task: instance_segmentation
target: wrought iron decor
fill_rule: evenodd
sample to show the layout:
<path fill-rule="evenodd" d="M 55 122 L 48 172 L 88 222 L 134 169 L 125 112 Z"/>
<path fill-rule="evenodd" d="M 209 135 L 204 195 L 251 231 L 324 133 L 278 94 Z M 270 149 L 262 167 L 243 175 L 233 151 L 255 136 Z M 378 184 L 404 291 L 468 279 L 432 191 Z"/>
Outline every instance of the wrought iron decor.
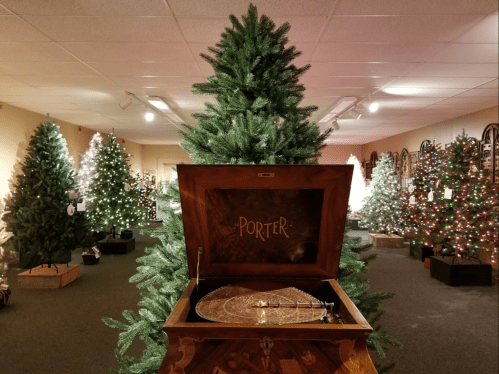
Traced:
<path fill-rule="evenodd" d="M 410 158 L 409 153 L 406 148 L 403 148 L 400 154 L 400 183 L 402 188 L 407 188 L 407 181 L 410 177 Z"/>
<path fill-rule="evenodd" d="M 491 178 L 494 183 L 499 184 L 499 124 L 495 123 L 490 123 L 492 124 L 487 125 L 482 135 L 482 139 L 480 143 L 481 152 L 482 158 L 482 167 L 485 169 L 490 171 Z"/>
<path fill-rule="evenodd" d="M 433 143 L 429 140 L 425 140 L 421 143 L 418 158 L 419 159 L 421 159 L 422 154 L 425 148 L 426 148 L 432 144 Z"/>

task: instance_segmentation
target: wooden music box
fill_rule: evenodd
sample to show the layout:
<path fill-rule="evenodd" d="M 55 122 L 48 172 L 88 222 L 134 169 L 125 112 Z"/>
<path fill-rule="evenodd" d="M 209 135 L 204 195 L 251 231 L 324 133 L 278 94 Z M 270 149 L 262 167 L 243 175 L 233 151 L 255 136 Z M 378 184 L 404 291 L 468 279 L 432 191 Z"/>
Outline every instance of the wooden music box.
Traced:
<path fill-rule="evenodd" d="M 163 327 L 169 339 L 169 347 L 158 373 L 181 374 L 234 374 L 377 373 L 366 348 L 366 339 L 373 330 L 336 281 L 342 246 L 353 165 L 236 166 L 222 165 L 177 165 L 189 270 L 191 280 Z"/>

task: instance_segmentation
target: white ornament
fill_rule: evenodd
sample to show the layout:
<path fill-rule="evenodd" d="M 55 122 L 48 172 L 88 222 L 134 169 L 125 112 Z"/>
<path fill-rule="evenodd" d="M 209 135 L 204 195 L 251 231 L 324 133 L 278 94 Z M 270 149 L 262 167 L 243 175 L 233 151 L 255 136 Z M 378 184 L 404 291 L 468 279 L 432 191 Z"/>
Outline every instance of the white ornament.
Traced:
<path fill-rule="evenodd" d="M 86 210 L 85 203 L 86 202 L 81 202 L 83 203 L 77 203 L 77 211 L 84 211 Z"/>
<path fill-rule="evenodd" d="M 409 204 L 413 205 L 416 204 L 415 196 L 410 196 L 409 203 Z"/>
<path fill-rule="evenodd" d="M 409 185 L 408 189 L 409 193 L 413 193 L 415 189 L 414 185 L 410 184 L 412 185 Z"/>
<path fill-rule="evenodd" d="M 413 178 L 409 178 L 407 182 L 408 184 L 412 185 L 413 183 Z"/>
<path fill-rule="evenodd" d="M 124 186 L 124 190 L 128 192 L 130 190 L 130 186 L 127 182 Z"/>
<path fill-rule="evenodd" d="M 437 189 L 440 183 L 440 178 L 436 183 L 436 189 Z"/>
<path fill-rule="evenodd" d="M 446 199 L 452 199 L 452 196 L 453 190 L 449 188 L 445 188 L 444 197 Z"/>
<path fill-rule="evenodd" d="M 75 210 L 74 206 L 71 204 L 70 204 L 67 209 L 67 211 L 68 215 L 72 216 L 74 214 Z"/>
<path fill-rule="evenodd" d="M 430 191 L 428 195 L 428 201 L 430 201 L 430 202 L 434 200 L 434 192 L 432 191 Z"/>

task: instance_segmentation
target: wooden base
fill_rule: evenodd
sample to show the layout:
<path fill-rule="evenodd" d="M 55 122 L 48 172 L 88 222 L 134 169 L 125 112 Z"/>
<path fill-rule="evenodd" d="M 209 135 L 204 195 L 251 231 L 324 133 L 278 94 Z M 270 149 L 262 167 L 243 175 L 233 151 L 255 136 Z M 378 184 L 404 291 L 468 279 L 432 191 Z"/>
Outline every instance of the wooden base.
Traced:
<path fill-rule="evenodd" d="M 377 247 L 400 248 L 404 247 L 404 238 L 398 235 L 392 234 L 377 234 L 369 234 L 369 243 L 370 243 Z"/>
<path fill-rule="evenodd" d="M 104 240 L 97 242 L 97 245 L 102 254 L 127 254 L 135 249 L 135 238 L 125 239 L 117 238 L 115 239 Z"/>
<path fill-rule="evenodd" d="M 476 260 L 456 260 L 452 263 L 453 256 L 451 257 L 431 257 L 430 272 L 430 276 L 450 286 L 492 286 L 492 268 L 490 264 L 481 264 Z"/>
<path fill-rule="evenodd" d="M 53 266 L 49 268 L 47 265 L 39 266 L 18 274 L 18 284 L 19 288 L 32 289 L 50 289 L 61 288 L 72 282 L 78 278 L 80 273 L 80 266 L 76 264 L 69 264 L 69 266 L 65 264 L 57 264 L 57 269 Z"/>

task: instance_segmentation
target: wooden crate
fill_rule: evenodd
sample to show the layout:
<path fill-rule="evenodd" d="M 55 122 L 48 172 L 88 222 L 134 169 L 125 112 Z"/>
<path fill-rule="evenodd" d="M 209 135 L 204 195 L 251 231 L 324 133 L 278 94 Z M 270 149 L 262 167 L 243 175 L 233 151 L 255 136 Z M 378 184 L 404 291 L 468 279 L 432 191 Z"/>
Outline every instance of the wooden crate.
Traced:
<path fill-rule="evenodd" d="M 404 238 L 398 235 L 394 234 L 369 234 L 369 242 L 375 246 L 378 247 L 401 248 L 404 246 Z"/>
<path fill-rule="evenodd" d="M 61 288 L 72 282 L 78 278 L 80 274 L 80 265 L 76 264 L 69 264 L 69 267 L 65 264 L 57 264 L 58 272 L 55 267 L 48 268 L 47 265 L 39 266 L 18 274 L 18 284 L 19 288 L 32 289 L 48 289 Z"/>

